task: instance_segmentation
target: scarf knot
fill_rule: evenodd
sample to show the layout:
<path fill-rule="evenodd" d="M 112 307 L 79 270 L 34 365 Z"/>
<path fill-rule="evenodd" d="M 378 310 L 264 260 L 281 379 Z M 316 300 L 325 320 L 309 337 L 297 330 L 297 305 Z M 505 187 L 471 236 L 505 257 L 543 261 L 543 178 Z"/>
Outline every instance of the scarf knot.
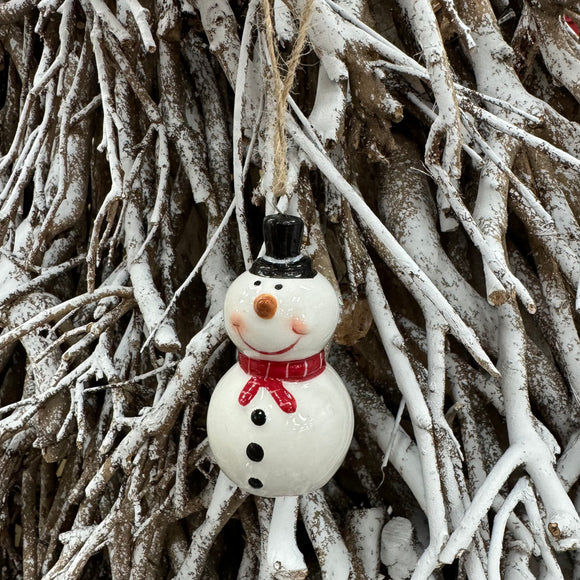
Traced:
<path fill-rule="evenodd" d="M 313 378 L 321 374 L 326 368 L 324 350 L 308 358 L 291 361 L 270 361 L 258 359 L 252 359 L 238 351 L 238 358 L 239 364 L 243 371 L 251 377 L 243 387 L 238 400 L 242 406 L 248 405 L 255 396 L 260 388 L 266 388 L 281 410 L 286 413 L 292 413 L 296 411 L 296 401 L 293 395 L 284 386 L 282 381 L 293 382 L 302 382 Z"/>

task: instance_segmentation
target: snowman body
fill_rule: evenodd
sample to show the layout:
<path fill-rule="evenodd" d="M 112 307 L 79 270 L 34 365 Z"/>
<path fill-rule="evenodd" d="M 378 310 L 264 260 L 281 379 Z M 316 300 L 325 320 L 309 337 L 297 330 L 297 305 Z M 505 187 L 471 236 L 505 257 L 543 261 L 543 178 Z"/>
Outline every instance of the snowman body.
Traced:
<path fill-rule="evenodd" d="M 339 313 L 338 301 L 330 283 L 320 273 L 305 279 L 265 277 L 247 271 L 234 281 L 226 296 L 224 311 L 226 330 L 238 349 L 238 361 L 217 384 L 208 408 L 207 427 L 210 446 L 217 463 L 227 476 L 242 489 L 256 495 L 272 497 L 306 494 L 326 484 L 340 466 L 348 450 L 352 436 L 354 422 L 352 406 L 347 390 L 335 371 L 325 362 L 323 349 L 335 331 Z"/>

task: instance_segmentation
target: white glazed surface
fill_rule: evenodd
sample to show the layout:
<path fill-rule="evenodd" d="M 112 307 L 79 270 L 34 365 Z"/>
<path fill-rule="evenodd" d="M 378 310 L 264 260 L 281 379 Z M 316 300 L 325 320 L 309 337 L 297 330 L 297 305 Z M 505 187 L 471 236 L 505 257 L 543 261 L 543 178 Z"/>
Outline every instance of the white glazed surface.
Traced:
<path fill-rule="evenodd" d="M 237 363 L 219 381 L 211 398 L 207 418 L 207 428 L 210 447 L 219 466 L 240 488 L 253 494 L 268 497 L 305 494 L 326 484 L 340 466 L 349 448 L 354 426 L 352 403 L 344 385 L 334 370 L 328 364 L 322 373 L 303 382 L 283 381 L 283 386 L 294 396 L 297 409 L 291 413 L 283 412 L 266 388 L 260 388 L 249 404 L 242 406 L 237 398 L 250 378 Z M 320 274 L 308 279 L 265 278 L 246 272 L 234 281 L 227 293 L 224 306 L 225 329 L 239 350 L 249 358 L 280 362 L 301 360 L 319 353 L 330 339 L 337 325 L 339 314 L 338 300 L 330 283 Z M 254 308 L 255 299 L 265 294 L 275 297 L 276 312 L 267 319 L 259 317 Z M 261 460 L 250 459 L 247 450 L 250 443 L 264 452 Z M 252 421 L 252 414 L 257 408 L 265 413 L 265 423 L 259 426 Z M 257 488 L 249 483 L 250 478 L 260 481 L 261 487 Z"/>
<path fill-rule="evenodd" d="M 306 358 L 322 350 L 333 334 L 339 319 L 339 306 L 334 290 L 326 278 L 319 274 L 309 279 L 288 279 L 266 278 L 245 272 L 234 281 L 227 292 L 224 305 L 224 314 L 226 331 L 238 349 L 243 353 L 253 358 L 268 360 L 287 361 Z M 254 310 L 254 300 L 261 294 L 273 295 L 277 302 L 277 311 L 272 319 L 261 319 Z M 295 346 L 283 353 L 278 352 L 286 349 L 296 342 Z M 280 284 L 283 288 L 277 289 Z"/>
<path fill-rule="evenodd" d="M 249 377 L 237 364 L 229 370 L 216 387 L 210 403 L 207 420 L 209 443 L 217 463 L 230 479 L 242 489 L 253 494 L 268 497 L 306 494 L 325 485 L 340 466 L 348 450 L 353 432 L 353 413 L 350 398 L 341 380 L 329 364 L 322 374 L 306 382 L 300 383 L 284 382 L 284 386 L 292 393 L 297 403 L 297 411 L 289 414 L 280 409 L 266 389 L 260 389 L 250 404 L 244 407 L 238 403 L 238 396 Z M 249 443 L 256 443 L 264 449 L 264 459 L 258 462 L 250 460 L 245 453 Z M 267 421 L 262 425 L 255 425 L 250 418 L 255 409 L 263 409 Z M 248 484 L 250 478 L 257 478 L 264 485 L 259 490 Z"/>

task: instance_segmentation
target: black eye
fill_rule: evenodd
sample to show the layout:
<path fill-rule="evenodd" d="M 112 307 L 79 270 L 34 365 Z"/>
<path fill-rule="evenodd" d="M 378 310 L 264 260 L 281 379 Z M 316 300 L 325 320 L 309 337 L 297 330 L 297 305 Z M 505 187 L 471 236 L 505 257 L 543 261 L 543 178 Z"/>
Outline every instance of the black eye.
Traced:
<path fill-rule="evenodd" d="M 283 285 L 281 284 L 276 284 L 275 287 L 275 289 L 279 290 L 283 288 Z"/>
<path fill-rule="evenodd" d="M 258 280 L 254 282 L 254 285 L 257 286 L 261 285 L 261 281 Z"/>

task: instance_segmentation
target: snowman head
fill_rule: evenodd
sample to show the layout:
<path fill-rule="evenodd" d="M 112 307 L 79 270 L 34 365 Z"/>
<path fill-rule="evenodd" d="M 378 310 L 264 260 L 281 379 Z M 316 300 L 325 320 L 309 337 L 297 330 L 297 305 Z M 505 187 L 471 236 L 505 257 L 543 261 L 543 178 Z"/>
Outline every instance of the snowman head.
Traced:
<path fill-rule="evenodd" d="M 282 361 L 304 359 L 321 351 L 333 335 L 339 316 L 339 304 L 333 288 L 326 278 L 312 269 L 310 258 L 300 254 L 303 223 L 298 217 L 279 214 L 266 217 L 264 221 L 264 234 L 266 245 L 266 255 L 256 260 L 250 270 L 237 278 L 230 287 L 225 297 L 224 312 L 226 331 L 240 352 L 252 358 Z"/>

